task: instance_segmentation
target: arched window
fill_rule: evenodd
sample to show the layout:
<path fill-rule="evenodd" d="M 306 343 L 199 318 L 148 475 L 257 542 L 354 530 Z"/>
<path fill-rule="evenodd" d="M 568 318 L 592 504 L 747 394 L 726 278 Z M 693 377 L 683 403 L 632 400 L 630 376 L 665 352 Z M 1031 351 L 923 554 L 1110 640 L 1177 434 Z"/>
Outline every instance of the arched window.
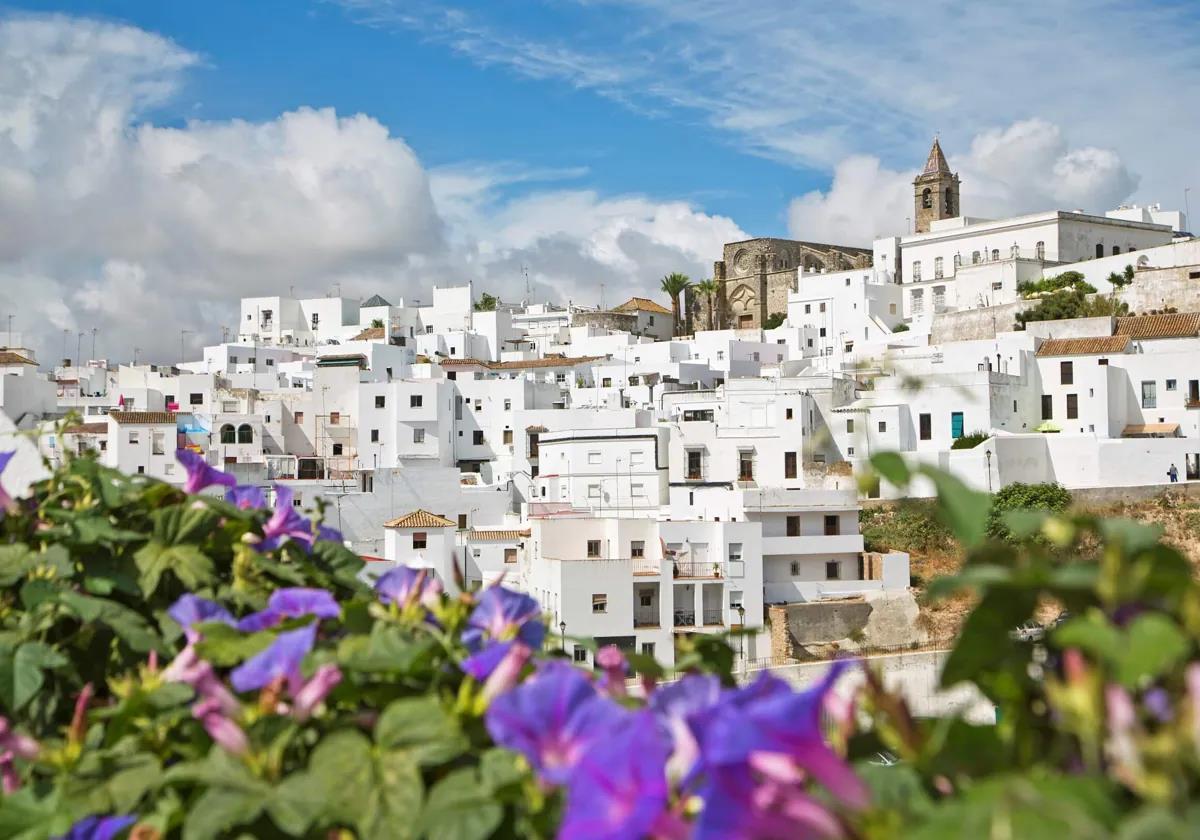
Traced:
<path fill-rule="evenodd" d="M 960 254 L 956 253 L 953 258 L 953 267 L 956 269 L 960 267 L 962 259 Z"/>
<path fill-rule="evenodd" d="M 252 427 L 248 424 L 241 424 L 237 430 L 237 443 L 253 443 L 253 432 Z"/>
<path fill-rule="evenodd" d="M 1000 253 L 998 249 L 992 249 L 991 254 L 991 261 L 999 261 L 999 253 Z"/>
<path fill-rule="evenodd" d="M 943 258 L 939 256 L 934 259 L 934 278 L 943 278 Z"/>
<path fill-rule="evenodd" d="M 1044 241 L 1038 241 L 1035 246 L 1036 250 L 1036 258 L 1042 261 L 1045 257 L 1045 245 Z"/>
<path fill-rule="evenodd" d="M 224 424 L 220 430 L 220 442 L 223 444 L 231 444 L 236 442 L 236 434 L 234 426 L 230 424 Z"/>
<path fill-rule="evenodd" d="M 979 264 L 981 257 L 980 251 L 974 251 L 972 254 L 972 264 Z"/>
<path fill-rule="evenodd" d="M 922 193 L 922 209 L 928 209 L 932 208 L 932 190 L 927 186 Z"/>
<path fill-rule="evenodd" d="M 1010 253 L 1012 258 L 1018 258 L 1020 254 L 1020 250 L 1018 245 L 1015 242 L 1011 247 Z"/>
<path fill-rule="evenodd" d="M 1113 255 L 1118 255 L 1121 253 L 1119 245 L 1113 245 L 1111 251 Z"/>
<path fill-rule="evenodd" d="M 953 217 L 955 214 L 953 199 L 953 192 L 951 187 L 947 187 L 945 193 L 945 212 L 947 216 Z"/>
<path fill-rule="evenodd" d="M 1103 258 L 1104 254 L 1103 244 L 1098 243 L 1095 248 L 1095 254 L 1096 258 Z"/>

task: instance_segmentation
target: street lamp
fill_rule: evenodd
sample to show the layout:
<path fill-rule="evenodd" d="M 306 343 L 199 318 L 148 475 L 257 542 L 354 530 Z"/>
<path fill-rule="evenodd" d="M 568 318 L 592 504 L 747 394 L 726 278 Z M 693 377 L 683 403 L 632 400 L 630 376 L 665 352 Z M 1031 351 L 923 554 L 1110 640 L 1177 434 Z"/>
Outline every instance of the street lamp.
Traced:
<path fill-rule="evenodd" d="M 562 620 L 559 624 L 560 633 L 561 635 L 560 647 L 560 651 L 565 652 L 565 634 L 566 622 Z"/>
<path fill-rule="evenodd" d="M 987 465 L 987 473 L 988 489 L 990 493 L 992 490 L 992 478 L 991 465 L 992 453 L 989 448 L 985 453 Z"/>
<path fill-rule="evenodd" d="M 744 642 L 745 622 L 744 618 L 745 614 L 745 609 L 743 605 L 739 603 L 736 609 L 739 616 L 738 656 L 741 663 L 741 669 L 743 674 L 746 672 L 743 646 Z"/>

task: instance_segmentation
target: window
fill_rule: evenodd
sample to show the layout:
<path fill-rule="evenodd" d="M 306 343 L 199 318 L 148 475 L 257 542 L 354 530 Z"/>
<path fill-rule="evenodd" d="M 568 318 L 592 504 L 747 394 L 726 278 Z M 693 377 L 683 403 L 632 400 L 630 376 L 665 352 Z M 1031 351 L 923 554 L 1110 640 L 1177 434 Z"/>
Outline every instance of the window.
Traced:
<path fill-rule="evenodd" d="M 1038 241 L 1035 247 L 1035 251 L 1036 259 L 1041 260 L 1045 259 L 1045 245 L 1044 241 Z"/>
<path fill-rule="evenodd" d="M 934 259 L 934 278 L 941 278 L 944 276 L 943 265 L 943 258 L 939 256 Z"/>
<path fill-rule="evenodd" d="M 414 532 L 412 536 L 412 549 L 425 549 L 427 546 L 427 532 Z"/>
<path fill-rule="evenodd" d="M 335 456 L 341 456 L 343 453 L 343 444 L 339 443 L 334 443 L 332 446 L 332 454 Z"/>
<path fill-rule="evenodd" d="M 847 454 L 850 456 L 854 456 L 855 452 L 855 448 L 853 446 L 849 446 L 848 448 L 847 446 Z"/>
<path fill-rule="evenodd" d="M 951 435 L 953 439 L 961 438 L 964 434 L 964 418 L 962 412 L 951 412 Z"/>
<path fill-rule="evenodd" d="M 645 542 L 641 540 L 631 541 L 631 558 L 643 558 L 645 551 Z"/>
<path fill-rule="evenodd" d="M 555 382 L 559 384 L 565 384 L 566 380 L 566 374 L 562 372 L 555 373 Z"/>
<path fill-rule="evenodd" d="M 826 337 L 826 331 L 827 331 L 825 327 L 821 327 L 820 329 L 819 327 L 819 337 Z"/>
<path fill-rule="evenodd" d="M 340 425 L 340 412 L 334 411 L 329 413 L 329 423 L 332 425 Z"/>
<path fill-rule="evenodd" d="M 826 514 L 824 517 L 824 535 L 829 536 L 840 535 L 840 516 L 836 514 Z"/>
<path fill-rule="evenodd" d="M 826 561 L 825 566 L 825 572 L 826 580 L 840 580 L 840 561 Z"/>
<path fill-rule="evenodd" d="M 168 394 L 164 396 L 164 403 L 169 406 L 171 404 L 175 403 L 175 398 L 173 394 Z"/>
<path fill-rule="evenodd" d="M 655 655 L 655 643 L 651 642 L 643 642 L 641 645 L 641 655 L 653 658 Z"/>
<path fill-rule="evenodd" d="M 805 314 L 811 314 L 811 304 L 805 304 L 804 310 Z"/>
<path fill-rule="evenodd" d="M 293 416 L 294 422 L 298 424 L 303 422 L 304 418 L 304 411 L 296 411 Z"/>
<path fill-rule="evenodd" d="M 931 209 L 933 205 L 932 202 L 932 192 L 931 188 L 927 187 L 922 191 L 922 203 L 921 205 L 923 209 Z"/>
<path fill-rule="evenodd" d="M 918 260 L 913 262 L 912 267 L 912 282 L 919 282 L 921 279 L 921 261 Z"/>
<path fill-rule="evenodd" d="M 597 484 L 588 484 L 588 499 L 599 499 L 601 496 L 601 485 Z"/>
<path fill-rule="evenodd" d="M 728 556 L 729 562 L 741 562 L 742 558 L 742 543 L 730 543 L 728 549 Z"/>
<path fill-rule="evenodd" d="M 1102 258 L 1104 255 L 1104 251 L 1103 244 L 1098 243 L 1095 247 L 1095 254 L 1096 258 Z"/>
<path fill-rule="evenodd" d="M 739 467 L 738 474 L 738 480 L 744 482 L 753 481 L 754 465 L 754 450 L 741 450 L 738 456 Z"/>
<path fill-rule="evenodd" d="M 1066 419 L 1078 419 L 1078 394 L 1072 393 L 1066 395 Z"/>
<path fill-rule="evenodd" d="M 601 462 L 601 452 L 597 451 L 588 451 L 587 462 L 590 465 L 599 465 Z"/>
<path fill-rule="evenodd" d="M 423 396 L 418 394 L 416 395 L 410 395 L 410 408 L 422 407 L 423 401 Z"/>
<path fill-rule="evenodd" d="M 191 393 L 189 396 L 189 405 L 201 405 L 204 401 L 202 393 Z"/>
<path fill-rule="evenodd" d="M 473 430 L 473 445 L 482 445 L 485 443 L 484 434 L 482 430 Z"/>
<path fill-rule="evenodd" d="M 511 410 L 512 406 L 512 399 L 505 399 L 503 406 L 505 411 Z"/>
<path fill-rule="evenodd" d="M 1169 392 L 1177 390 L 1177 381 L 1174 379 L 1167 379 L 1165 383 L 1165 390 Z"/>
<path fill-rule="evenodd" d="M 885 433 L 887 430 L 887 426 L 886 421 L 878 421 L 878 433 Z"/>
<path fill-rule="evenodd" d="M 311 327 L 314 331 L 318 328 L 319 324 L 319 313 L 314 313 L 311 317 Z"/>
<path fill-rule="evenodd" d="M 386 399 L 384 395 L 375 395 L 374 402 L 375 408 L 380 409 L 384 408 L 386 404 Z"/>
<path fill-rule="evenodd" d="M 602 379 L 601 386 L 606 388 L 611 387 L 612 383 L 611 377 L 603 377 Z"/>
<path fill-rule="evenodd" d="M 801 535 L 801 519 L 799 515 L 786 515 L 786 536 L 793 537 Z"/>
<path fill-rule="evenodd" d="M 128 435 L 128 442 L 134 445 L 138 444 L 140 439 L 140 435 L 138 431 L 130 431 Z"/>
<path fill-rule="evenodd" d="M 265 366 L 270 367 L 275 365 L 275 360 L 269 357 L 265 359 Z"/>
<path fill-rule="evenodd" d="M 597 539 L 598 540 L 586 540 L 586 556 L 589 558 L 596 558 L 600 557 L 601 547 L 601 541 Z"/>
<path fill-rule="evenodd" d="M 424 442 L 425 436 L 425 430 L 422 428 L 415 428 L 413 431 L 412 440 L 414 444 L 420 444 Z"/>
<path fill-rule="evenodd" d="M 152 454 L 157 455 L 161 455 L 165 454 L 165 447 L 163 434 L 160 432 L 152 432 Z"/>
<path fill-rule="evenodd" d="M 631 484 L 631 496 L 637 498 L 645 498 L 645 487 L 644 483 L 636 482 Z"/>
<path fill-rule="evenodd" d="M 575 647 L 573 650 L 573 661 L 577 663 L 588 663 L 588 650 L 583 647 Z"/>
<path fill-rule="evenodd" d="M 956 253 L 953 258 L 952 262 L 954 269 L 958 269 L 961 265 L 962 259 L 960 254 Z"/>
<path fill-rule="evenodd" d="M 931 415 L 927 413 L 919 414 L 919 440 L 930 440 L 932 436 L 931 431 Z"/>
<path fill-rule="evenodd" d="M 790 572 L 791 576 L 796 577 L 800 576 L 800 569 L 801 565 L 799 561 L 791 561 L 790 566 Z"/>
<path fill-rule="evenodd" d="M 689 450 L 687 454 L 686 479 L 690 480 L 698 480 L 702 478 L 702 451 L 698 450 Z"/>
<path fill-rule="evenodd" d="M 785 478 L 794 480 L 797 476 L 797 453 L 793 451 L 785 452 L 785 462 L 784 464 Z"/>
<path fill-rule="evenodd" d="M 1141 383 L 1142 405 L 1142 409 L 1152 409 L 1157 407 L 1156 394 L 1156 381 L 1144 381 Z"/>
<path fill-rule="evenodd" d="M 370 432 L 370 441 L 374 443 L 379 442 L 379 429 L 372 429 Z"/>
<path fill-rule="evenodd" d="M 140 474 L 144 474 L 145 472 L 145 466 L 140 464 L 137 468 L 137 473 Z"/>
<path fill-rule="evenodd" d="M 239 444 L 248 444 L 253 442 L 253 428 L 248 424 L 241 424 L 237 430 L 237 439 Z"/>
<path fill-rule="evenodd" d="M 513 430 L 509 429 L 504 429 L 502 432 L 502 444 L 509 445 L 513 444 Z"/>
<path fill-rule="evenodd" d="M 1102 366 L 1106 366 L 1109 364 L 1109 360 L 1106 358 L 1102 358 L 1098 359 L 1098 365 Z"/>
<path fill-rule="evenodd" d="M 846 421 L 846 430 L 847 434 L 853 434 L 854 430 L 854 422 L 853 418 L 848 418 Z"/>
<path fill-rule="evenodd" d="M 459 530 L 464 530 L 468 528 L 467 522 L 468 518 L 467 514 L 458 514 L 457 519 L 457 526 Z"/>
<path fill-rule="evenodd" d="M 819 312 L 823 312 L 822 313 L 826 312 L 826 303 L 824 302 L 820 302 L 819 305 Z"/>
<path fill-rule="evenodd" d="M 504 550 L 503 559 L 506 564 L 517 563 L 517 552 L 516 548 L 505 548 Z"/>
<path fill-rule="evenodd" d="M 236 443 L 236 431 L 233 425 L 229 424 L 224 424 L 220 430 L 220 443 L 225 444 L 231 444 Z"/>
<path fill-rule="evenodd" d="M 1116 245 L 1113 245 L 1111 251 L 1112 255 L 1119 255 L 1120 253 L 1120 247 Z"/>
<path fill-rule="evenodd" d="M 998 249 L 992 249 L 991 254 L 991 261 L 998 261 L 1000 253 Z"/>
<path fill-rule="evenodd" d="M 1053 403 L 1051 395 L 1041 395 L 1041 418 L 1044 420 L 1051 420 L 1053 417 Z"/>
<path fill-rule="evenodd" d="M 793 420 L 793 408 L 785 408 L 785 420 Z"/>
<path fill-rule="evenodd" d="M 971 261 L 973 265 L 980 263 L 981 259 L 981 255 L 980 251 L 973 251 Z"/>

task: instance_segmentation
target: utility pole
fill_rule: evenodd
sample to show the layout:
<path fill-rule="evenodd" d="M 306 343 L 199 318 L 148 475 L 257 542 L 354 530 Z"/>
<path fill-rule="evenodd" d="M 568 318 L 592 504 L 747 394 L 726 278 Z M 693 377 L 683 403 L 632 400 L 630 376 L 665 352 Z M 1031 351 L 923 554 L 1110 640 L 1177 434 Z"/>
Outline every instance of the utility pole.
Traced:
<path fill-rule="evenodd" d="M 135 346 L 133 349 L 133 365 L 136 366 L 138 362 L 138 355 L 141 349 L 140 347 Z"/>
<path fill-rule="evenodd" d="M 93 327 L 91 331 L 92 335 L 91 359 L 96 359 L 96 341 L 98 330 L 98 328 Z"/>
<path fill-rule="evenodd" d="M 63 337 L 62 352 L 60 358 L 61 360 L 66 361 L 67 340 L 69 333 L 69 329 L 65 328 L 63 330 Z"/>
<path fill-rule="evenodd" d="M 80 331 L 77 335 L 77 351 L 75 359 L 75 366 L 77 369 L 80 365 L 81 347 L 82 336 L 84 336 L 84 332 Z"/>
<path fill-rule="evenodd" d="M 194 333 L 194 331 L 189 329 L 181 329 L 180 334 L 180 351 L 179 362 L 182 363 L 185 355 L 185 341 L 186 335 Z"/>

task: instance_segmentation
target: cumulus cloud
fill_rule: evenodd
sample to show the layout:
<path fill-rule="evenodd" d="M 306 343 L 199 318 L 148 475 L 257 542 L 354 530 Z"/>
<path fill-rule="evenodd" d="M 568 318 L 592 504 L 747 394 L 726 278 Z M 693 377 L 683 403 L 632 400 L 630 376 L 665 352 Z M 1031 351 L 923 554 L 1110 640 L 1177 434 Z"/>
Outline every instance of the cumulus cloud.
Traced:
<path fill-rule="evenodd" d="M 339 115 L 330 109 L 301 108 L 265 121 L 189 122 L 179 127 L 157 126 L 146 117 L 152 108 L 170 102 L 199 57 L 167 39 L 134 27 L 78 18 L 21 16 L 0 19 L 0 223 L 0 305 L 47 362 L 66 344 L 73 354 L 76 333 L 99 330 L 98 351 L 114 359 L 128 359 L 139 346 L 142 358 L 175 358 L 181 330 L 196 330 L 191 346 L 220 339 L 220 325 L 232 325 L 238 296 L 270 293 L 323 294 L 338 284 L 345 294 L 419 298 L 433 284 L 473 281 L 510 299 L 524 295 L 523 265 L 528 265 L 539 298 L 596 300 L 601 281 L 620 294 L 671 270 L 701 271 L 736 225 L 677 203 L 658 203 L 642 197 L 607 199 L 589 191 L 553 189 L 512 201 L 502 187 L 517 181 L 557 181 L 580 172 L 532 172 L 487 165 L 428 173 L 408 144 L 369 115 Z"/>
<path fill-rule="evenodd" d="M 978 134 L 962 155 L 947 154 L 949 163 L 962 179 L 962 206 L 966 215 L 991 218 L 1052 209 L 1084 209 L 1094 213 L 1113 208 L 1135 190 L 1139 182 L 1113 150 L 1090 147 L 1071 147 L 1059 127 L 1042 120 L 1028 120 Z M 789 208 L 789 230 L 796 238 L 852 244 L 868 244 L 874 237 L 905 233 L 905 220 L 912 216 L 912 181 L 916 172 L 889 170 L 874 156 L 853 156 L 837 165 L 829 190 L 813 191 L 794 199 Z M 916 160 L 914 169 L 924 162 Z"/>

